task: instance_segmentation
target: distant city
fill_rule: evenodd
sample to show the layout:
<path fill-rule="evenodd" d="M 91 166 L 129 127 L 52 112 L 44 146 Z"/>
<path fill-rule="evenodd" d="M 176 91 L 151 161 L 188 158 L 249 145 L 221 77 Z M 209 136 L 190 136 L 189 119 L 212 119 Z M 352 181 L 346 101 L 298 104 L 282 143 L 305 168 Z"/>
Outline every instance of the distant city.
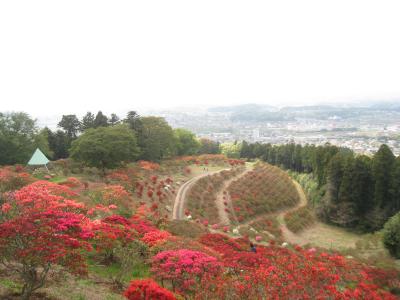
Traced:
<path fill-rule="evenodd" d="M 227 142 L 242 141 L 281 144 L 291 142 L 302 144 L 310 144 L 321 145 L 327 143 L 350 148 L 359 153 L 370 155 L 375 153 L 383 142 L 390 146 L 395 155 L 400 155 L 400 104 L 380 104 L 363 107 L 306 106 L 277 108 L 269 106 L 251 104 L 226 107 L 214 107 L 206 109 L 189 109 L 154 111 L 148 113 L 162 116 L 175 128 L 179 127 L 186 128 L 196 133 L 198 137 L 211 139 L 222 143 Z"/>

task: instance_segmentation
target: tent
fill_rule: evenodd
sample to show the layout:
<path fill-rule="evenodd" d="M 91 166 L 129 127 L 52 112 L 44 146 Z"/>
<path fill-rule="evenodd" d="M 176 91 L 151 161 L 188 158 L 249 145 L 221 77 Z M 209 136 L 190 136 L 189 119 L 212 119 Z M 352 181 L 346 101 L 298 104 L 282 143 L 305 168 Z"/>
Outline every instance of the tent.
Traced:
<path fill-rule="evenodd" d="M 48 171 L 47 167 L 47 163 L 49 162 L 49 160 L 42 152 L 38 147 L 27 164 L 31 166 L 45 166 L 45 167 Z"/>

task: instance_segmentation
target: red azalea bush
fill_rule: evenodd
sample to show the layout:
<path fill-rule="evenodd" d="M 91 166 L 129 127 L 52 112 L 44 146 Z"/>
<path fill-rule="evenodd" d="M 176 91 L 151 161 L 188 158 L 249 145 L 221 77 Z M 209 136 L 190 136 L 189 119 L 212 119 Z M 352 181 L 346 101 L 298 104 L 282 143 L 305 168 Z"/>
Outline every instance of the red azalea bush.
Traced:
<path fill-rule="evenodd" d="M 3 192 L 9 191 L 16 190 L 28 184 L 33 181 L 33 178 L 27 173 L 23 172 L 15 171 L 10 167 L 3 167 L 5 168 L 0 168 L 0 193 Z M 23 170 L 22 168 L 21 171 Z"/>
<path fill-rule="evenodd" d="M 138 162 L 138 166 L 142 169 L 151 171 L 158 170 L 160 167 L 160 165 L 156 163 L 148 161 L 144 161 L 142 160 Z"/>
<path fill-rule="evenodd" d="M 129 220 L 121 216 L 113 215 L 100 220 L 93 221 L 92 225 L 92 229 L 94 233 L 93 244 L 96 251 L 103 256 L 104 261 L 109 262 L 113 260 L 113 249 L 126 246 L 137 238 L 137 234 Z"/>
<path fill-rule="evenodd" d="M 62 183 L 62 184 L 72 188 L 77 188 L 82 186 L 82 183 L 79 181 L 80 180 L 74 177 L 68 177 L 66 181 Z"/>
<path fill-rule="evenodd" d="M 221 271 L 221 265 L 216 258 L 208 255 L 202 252 L 185 249 L 178 250 L 173 250 L 160 252 L 152 258 L 152 272 L 155 277 L 163 281 L 170 280 L 174 291 L 177 290 L 180 292 L 193 292 L 201 281 L 204 276 L 207 276 L 208 278 L 217 276 Z"/>
<path fill-rule="evenodd" d="M 162 231 L 156 230 L 158 231 L 152 231 L 145 233 L 142 239 L 141 240 L 146 244 L 151 247 L 164 242 L 172 235 L 168 232 L 166 231 Z"/>
<path fill-rule="evenodd" d="M 135 280 L 131 281 L 129 286 L 125 292 L 124 291 L 124 296 L 129 300 L 174 300 L 176 299 L 172 292 L 164 288 L 159 286 L 153 279 L 143 279 L 139 280 Z"/>
<path fill-rule="evenodd" d="M 90 220 L 84 215 L 84 205 L 66 198 L 61 195 L 74 195 L 68 188 L 49 182 L 39 181 L 29 185 L 14 193 L 7 196 L 2 208 L 3 215 L 0 219 L 0 259 L 3 264 L 19 274 L 23 282 L 22 299 L 29 299 L 32 292 L 44 285 L 49 270 L 55 265 L 61 265 L 67 270 L 74 273 L 86 273 L 86 265 L 82 250 L 92 250 L 88 240 L 93 237 L 90 227 Z"/>
<path fill-rule="evenodd" d="M 103 201 L 105 201 L 105 204 L 113 204 L 127 202 L 129 203 L 130 199 L 130 194 L 126 191 L 124 187 L 120 185 L 108 185 L 103 189 L 102 193 Z"/>

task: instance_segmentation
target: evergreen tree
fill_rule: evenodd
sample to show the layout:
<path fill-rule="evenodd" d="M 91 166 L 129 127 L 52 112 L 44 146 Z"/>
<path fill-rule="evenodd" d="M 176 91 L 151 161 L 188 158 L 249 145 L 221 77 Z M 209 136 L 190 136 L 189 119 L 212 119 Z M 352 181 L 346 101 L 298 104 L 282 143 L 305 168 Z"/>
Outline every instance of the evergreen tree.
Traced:
<path fill-rule="evenodd" d="M 94 128 L 94 124 L 95 118 L 94 114 L 90 113 L 92 112 L 87 112 L 85 116 L 82 118 L 81 125 L 81 131 L 84 131 L 91 128 Z"/>
<path fill-rule="evenodd" d="M 118 124 L 120 121 L 120 119 L 116 114 L 112 113 L 110 118 L 109 123 L 112 126 Z"/>
<path fill-rule="evenodd" d="M 392 175 L 391 186 L 392 204 L 391 214 L 393 214 L 399 211 L 400 209 L 400 156 L 398 156 L 395 161 L 393 168 Z"/>
<path fill-rule="evenodd" d="M 139 135 L 142 129 L 142 124 L 140 116 L 136 111 L 129 111 L 127 114 L 126 118 L 122 121 L 126 124 Z"/>
<path fill-rule="evenodd" d="M 61 121 L 58 123 L 58 127 L 61 127 L 65 131 L 67 135 L 71 140 L 76 138 L 77 134 L 80 130 L 81 126 L 80 122 L 76 116 L 77 115 L 63 115 Z"/>
<path fill-rule="evenodd" d="M 374 156 L 372 166 L 373 166 L 374 186 L 374 202 L 377 207 L 384 209 L 388 208 L 391 204 L 392 200 L 391 187 L 392 179 L 391 177 L 393 173 L 395 158 L 391 150 L 387 145 L 383 144 Z"/>
<path fill-rule="evenodd" d="M 93 124 L 95 129 L 96 128 L 100 127 L 104 127 L 108 126 L 108 120 L 107 116 L 106 116 L 100 111 L 99 111 L 96 116 Z"/>

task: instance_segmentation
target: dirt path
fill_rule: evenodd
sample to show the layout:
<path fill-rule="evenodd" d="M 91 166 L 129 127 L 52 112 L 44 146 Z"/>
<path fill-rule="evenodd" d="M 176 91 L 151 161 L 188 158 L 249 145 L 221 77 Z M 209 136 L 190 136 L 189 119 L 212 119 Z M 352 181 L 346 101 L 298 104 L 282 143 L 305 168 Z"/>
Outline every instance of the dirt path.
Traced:
<path fill-rule="evenodd" d="M 234 212 L 230 196 L 228 194 L 224 195 L 224 190 L 225 191 L 227 190 L 231 183 L 246 175 L 252 169 L 245 169 L 244 171 L 232 178 L 224 182 L 224 183 L 221 189 L 217 195 L 216 200 L 215 202 L 218 210 L 220 225 L 230 225 L 231 221 L 228 214 L 225 210 L 226 206 L 224 205 L 224 201 L 226 201 L 235 219 L 236 218 Z"/>
<path fill-rule="evenodd" d="M 285 240 L 293 244 L 296 244 L 303 245 L 307 243 L 299 236 L 292 232 L 288 229 L 284 220 L 284 217 L 287 213 L 292 212 L 301 208 L 307 205 L 307 198 L 302 187 L 301 186 L 297 181 L 293 180 L 292 181 L 295 186 L 299 196 L 299 203 L 294 207 L 281 212 L 278 214 L 277 219 L 281 225 L 282 234 L 284 239 Z"/>
<path fill-rule="evenodd" d="M 192 178 L 183 184 L 179 189 L 176 196 L 174 203 L 172 214 L 172 219 L 175 220 L 180 220 L 184 218 L 184 207 L 186 199 L 186 195 L 187 193 L 194 184 L 200 179 L 206 176 L 214 174 L 228 169 L 224 169 L 219 171 L 209 172 L 205 173 Z"/>

